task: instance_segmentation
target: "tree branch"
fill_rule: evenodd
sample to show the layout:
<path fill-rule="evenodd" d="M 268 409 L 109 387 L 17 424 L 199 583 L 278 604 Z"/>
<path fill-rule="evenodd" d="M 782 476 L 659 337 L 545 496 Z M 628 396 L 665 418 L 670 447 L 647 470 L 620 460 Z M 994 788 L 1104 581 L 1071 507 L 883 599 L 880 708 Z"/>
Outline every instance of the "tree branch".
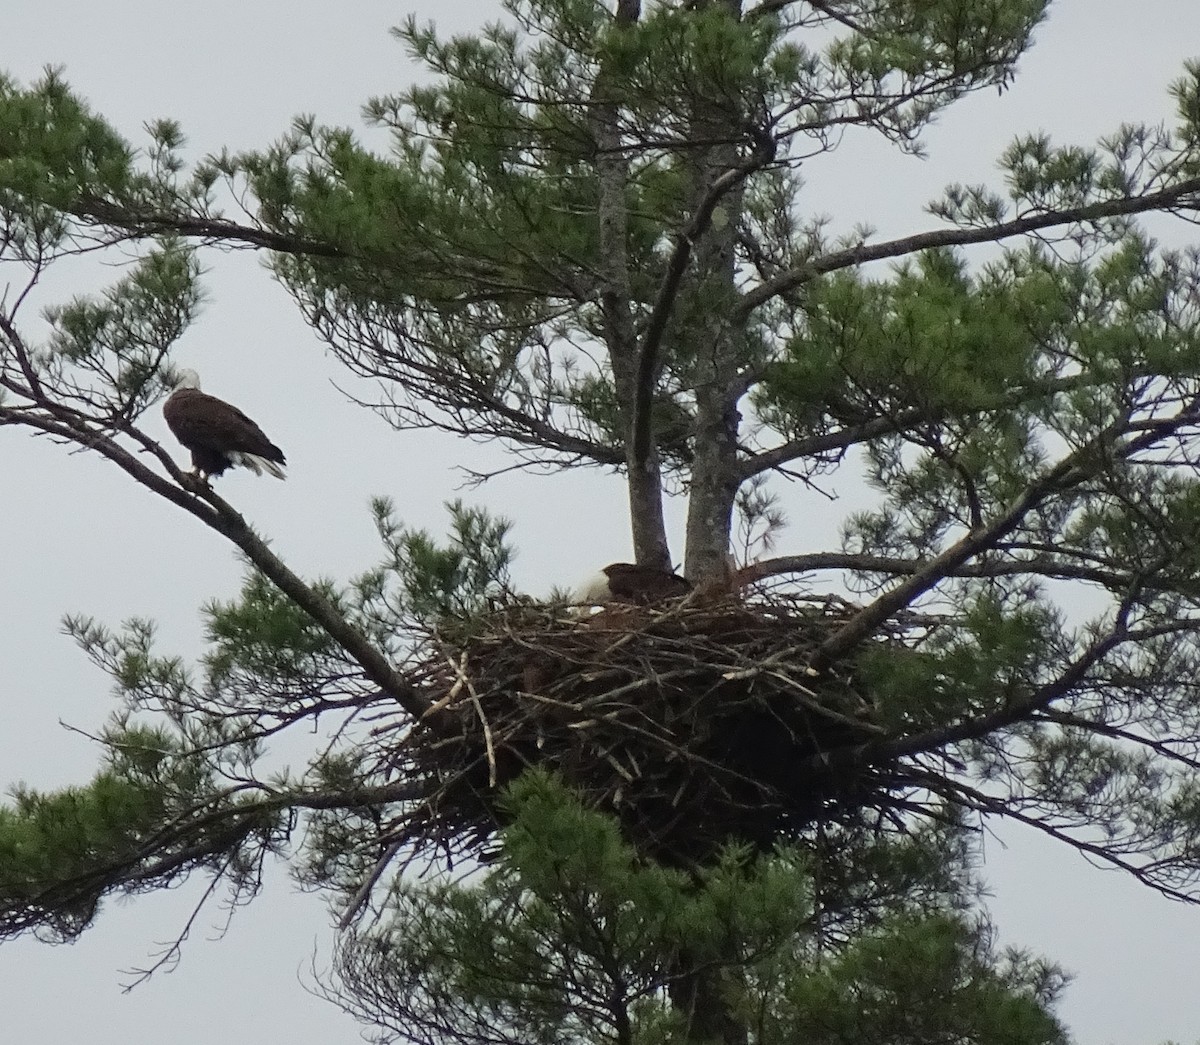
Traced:
<path fill-rule="evenodd" d="M 880 760 L 885 761 L 943 748 L 951 744 L 984 737 L 998 730 L 1014 725 L 1069 693 L 1085 679 L 1089 671 L 1114 649 L 1126 642 L 1149 637 L 1151 630 L 1147 629 L 1134 633 L 1120 626 L 1088 647 L 1051 682 L 1037 688 L 1021 700 L 1016 700 L 991 713 L 938 729 L 880 744 L 874 749 Z"/>
<path fill-rule="evenodd" d="M 775 557 L 750 564 L 738 572 L 739 583 L 746 585 L 775 576 L 833 570 L 902 575 L 914 575 L 928 565 L 931 560 L 899 558 L 865 553 L 819 552 Z M 1081 580 L 1110 588 L 1124 588 L 1130 583 L 1131 576 L 1118 570 L 1070 564 L 1048 554 L 1023 558 L 1008 558 L 1003 560 L 960 564 L 944 571 L 942 577 L 980 578 L 1031 575 L 1064 580 Z M 1161 588 L 1177 591 L 1180 586 L 1175 579 Z M 1157 587 L 1151 579 L 1142 585 L 1152 591 Z"/>
<path fill-rule="evenodd" d="M 937 790 L 951 800 L 978 811 L 995 815 L 1032 827 L 1090 857 L 1101 863 L 1128 873 L 1134 878 L 1168 898 L 1191 904 L 1197 904 L 1197 896 L 1169 883 L 1169 879 L 1157 872 L 1164 866 L 1162 860 L 1149 864 L 1137 864 L 1119 855 L 1111 845 L 1092 842 L 1068 833 L 1064 828 L 1041 818 L 1022 811 L 1012 800 L 986 794 L 959 781 L 942 778 Z M 1181 857 L 1172 861 L 1176 866 L 1186 860 Z M 1190 878 L 1194 881 L 1195 873 L 1193 868 L 1189 868 Z"/>
<path fill-rule="evenodd" d="M 1027 514 L 1050 497 L 1074 487 L 1103 471 L 1114 459 L 1124 460 L 1195 419 L 1196 404 L 1170 418 L 1136 423 L 1139 434 L 1118 447 L 1114 443 L 1135 425 L 1129 421 L 1114 426 L 1071 454 L 1026 489 L 1005 512 L 984 527 L 975 529 L 918 569 L 906 580 L 881 596 L 858 613 L 819 647 L 813 659 L 813 667 L 821 671 L 846 655 L 894 613 L 904 608 L 974 556 L 990 548 L 1018 527 Z"/>
<path fill-rule="evenodd" d="M 974 417 L 1012 409 L 1038 396 L 1048 396 L 1105 383 L 1103 378 L 1083 372 L 1079 374 L 1017 385 L 999 394 L 990 402 L 974 405 L 968 413 L 953 415 L 949 409 L 932 410 L 919 406 L 882 414 L 865 421 L 827 433 L 800 437 L 763 451 L 746 456 L 739 464 L 739 476 L 742 481 L 797 459 L 846 450 L 850 447 L 885 435 L 901 433 L 918 424 L 943 422 L 953 417 Z"/>
<path fill-rule="evenodd" d="M 327 242 L 242 224 L 224 218 L 191 216 L 127 209 L 96 198 L 83 197 L 79 203 L 68 210 L 75 218 L 89 224 L 110 226 L 122 230 L 133 238 L 146 238 L 168 234 L 223 245 L 272 250 L 281 253 L 337 258 L 350 257 L 348 252 Z"/>
<path fill-rule="evenodd" d="M 48 916 L 88 908 L 93 911 L 101 896 L 121 888 L 134 892 L 189 872 L 222 854 L 230 854 L 258 830 L 265 828 L 273 817 L 288 810 L 303 809 L 352 812 L 357 810 L 420 799 L 421 791 L 405 781 L 393 784 L 356 790 L 279 793 L 232 804 L 223 804 L 247 791 L 245 784 L 207 797 L 149 835 L 129 838 L 130 848 L 121 855 L 99 863 L 85 871 L 56 881 L 35 893 L 7 899 L 0 906 L 0 939 L 43 926 Z"/>
<path fill-rule="evenodd" d="M 173 482 L 151 470 L 109 436 L 80 417 L 49 417 L 37 412 L 0 406 L 0 425 L 21 424 L 100 453 L 148 489 L 180 507 L 234 543 L 254 565 L 346 650 L 372 681 L 418 719 L 429 703 L 345 617 L 325 598 L 292 572 L 253 531 L 242 516 L 211 488 L 180 472 L 163 449 L 139 432 L 142 445 L 152 446 Z"/>
<path fill-rule="evenodd" d="M 1200 192 L 1200 177 L 1183 180 L 1174 186 L 1138 196 L 1098 202 L 1064 210 L 1039 213 L 981 228 L 959 228 L 929 231 L 879 243 L 848 248 L 811 259 L 803 265 L 782 273 L 745 294 L 735 314 L 735 321 L 745 321 L 761 305 L 823 274 L 880 260 L 905 256 L 924 249 L 992 242 L 1045 229 L 1154 210 L 1168 210 Z M 1196 209 L 1196 202 L 1192 201 L 1188 208 Z"/>

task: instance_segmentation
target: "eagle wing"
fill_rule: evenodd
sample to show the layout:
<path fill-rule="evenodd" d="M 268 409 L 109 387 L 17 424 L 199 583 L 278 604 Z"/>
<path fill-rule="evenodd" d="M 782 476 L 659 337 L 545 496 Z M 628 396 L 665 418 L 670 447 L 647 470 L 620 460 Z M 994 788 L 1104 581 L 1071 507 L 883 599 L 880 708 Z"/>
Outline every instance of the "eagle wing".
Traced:
<path fill-rule="evenodd" d="M 200 449 L 223 454 L 236 453 L 249 453 L 283 464 L 287 462 L 282 450 L 273 444 L 257 424 L 239 409 L 224 401 L 194 389 L 183 389 L 173 394 L 164 405 L 164 416 L 170 429 L 184 446 L 192 450 Z"/>
<path fill-rule="evenodd" d="M 643 604 L 655 603 L 666 599 L 682 597 L 692 591 L 692 585 L 684 578 L 671 572 L 653 567 L 624 563 L 616 563 L 604 568 L 603 572 L 607 577 L 609 589 L 617 600 Z"/>

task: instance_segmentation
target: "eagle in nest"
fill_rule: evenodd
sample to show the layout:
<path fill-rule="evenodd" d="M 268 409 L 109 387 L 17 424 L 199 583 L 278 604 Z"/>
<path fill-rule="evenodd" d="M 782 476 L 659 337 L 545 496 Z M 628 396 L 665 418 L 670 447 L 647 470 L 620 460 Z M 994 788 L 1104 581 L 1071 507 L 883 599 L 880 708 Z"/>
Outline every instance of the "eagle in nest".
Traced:
<path fill-rule="evenodd" d="M 613 563 L 605 567 L 576 592 L 576 602 L 596 605 L 613 603 L 639 605 L 649 605 L 685 596 L 693 590 L 693 585 L 685 578 L 673 572 L 655 567 L 629 563 Z"/>

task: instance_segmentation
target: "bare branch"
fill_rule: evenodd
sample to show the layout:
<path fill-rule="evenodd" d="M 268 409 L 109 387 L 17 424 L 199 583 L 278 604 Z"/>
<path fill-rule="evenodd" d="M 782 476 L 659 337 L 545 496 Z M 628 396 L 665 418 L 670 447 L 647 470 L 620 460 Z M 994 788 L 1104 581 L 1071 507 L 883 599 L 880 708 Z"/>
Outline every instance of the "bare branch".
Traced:
<path fill-rule="evenodd" d="M 1073 208 L 1034 214 L 985 227 L 935 230 L 874 244 L 866 244 L 816 257 L 801 266 L 782 273 L 745 294 L 735 314 L 735 321 L 745 321 L 759 307 L 772 299 L 827 273 L 876 261 L 905 256 L 925 249 L 993 242 L 1046 229 L 1156 210 L 1168 211 L 1178 206 L 1194 211 L 1198 205 L 1196 201 L 1186 199 L 1200 193 L 1200 178 L 1189 178 L 1165 189 L 1133 197 L 1102 201 Z"/>
<path fill-rule="evenodd" d="M 1095 860 L 1100 864 L 1126 872 L 1134 878 L 1168 898 L 1190 904 L 1198 902 L 1195 894 L 1170 885 L 1163 875 L 1154 873 L 1157 866 L 1136 863 L 1119 855 L 1111 846 L 1086 840 L 1070 833 L 1063 826 L 1052 823 L 1042 816 L 1031 815 L 1021 810 L 1016 802 L 1004 797 L 988 795 L 959 781 L 942 778 L 938 785 L 939 792 L 950 797 L 958 804 L 1027 825 Z"/>
<path fill-rule="evenodd" d="M 756 562 L 738 571 L 739 583 L 750 584 L 775 576 L 835 570 L 912 576 L 927 566 L 930 560 L 901 558 L 863 553 L 820 552 L 776 557 Z M 942 577 L 983 578 L 1033 575 L 1056 579 L 1085 581 L 1109 588 L 1124 588 L 1131 580 L 1130 574 L 1117 570 L 1073 564 L 1051 554 L 963 563 L 943 571 Z M 1179 590 L 1179 582 L 1173 579 L 1161 587 Z M 1153 581 L 1147 581 L 1145 587 L 1153 591 L 1156 587 Z"/>

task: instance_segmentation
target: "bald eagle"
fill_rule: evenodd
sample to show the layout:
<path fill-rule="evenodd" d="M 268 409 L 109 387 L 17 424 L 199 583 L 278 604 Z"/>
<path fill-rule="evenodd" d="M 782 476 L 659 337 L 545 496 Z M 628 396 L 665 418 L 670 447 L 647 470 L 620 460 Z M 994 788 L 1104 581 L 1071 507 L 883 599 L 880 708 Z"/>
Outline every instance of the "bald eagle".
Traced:
<path fill-rule="evenodd" d="M 182 370 L 179 375 L 175 390 L 162 407 L 169 428 L 183 446 L 191 452 L 194 472 L 204 479 L 222 474 L 228 467 L 241 465 L 262 476 L 264 471 L 280 479 L 286 478 L 282 467 L 286 462 L 284 453 L 268 439 L 256 423 L 232 405 L 200 391 L 199 375 L 193 370 Z"/>
<path fill-rule="evenodd" d="M 692 591 L 693 586 L 688 580 L 672 572 L 654 567 L 628 563 L 614 563 L 605 567 L 591 580 L 581 587 L 577 593 L 577 602 L 594 604 L 615 603 L 646 605 L 657 603 L 667 599 L 683 597 Z"/>

